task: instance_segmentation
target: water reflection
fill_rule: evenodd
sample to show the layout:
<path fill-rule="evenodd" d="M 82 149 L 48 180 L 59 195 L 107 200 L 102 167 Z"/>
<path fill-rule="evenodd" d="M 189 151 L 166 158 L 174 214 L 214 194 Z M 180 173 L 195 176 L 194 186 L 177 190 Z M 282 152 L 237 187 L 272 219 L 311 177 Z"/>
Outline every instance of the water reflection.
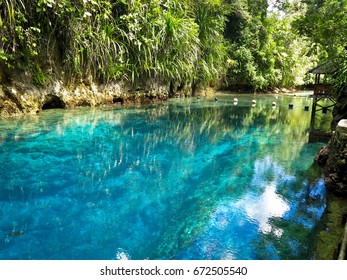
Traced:
<path fill-rule="evenodd" d="M 299 176 L 290 175 L 270 157 L 255 162 L 253 170 L 253 179 L 245 192 L 239 196 L 223 197 L 210 215 L 209 220 L 204 231 L 194 243 L 178 256 L 190 259 L 272 259 L 304 259 L 312 257 L 313 240 L 308 240 L 314 236 L 314 230 L 322 216 L 325 208 L 325 190 L 323 180 L 317 181 L 308 176 L 304 182 Z M 312 184 L 308 183 L 307 178 L 311 178 Z M 297 244 L 295 250 L 290 246 Z M 254 244 L 246 247 L 245 244 Z M 232 233 L 233 238 L 229 238 Z"/>
<path fill-rule="evenodd" d="M 289 206 L 276 192 L 276 187 L 273 182 L 272 184 L 266 187 L 263 194 L 257 199 L 247 198 L 239 203 L 244 207 L 247 214 L 251 219 L 255 219 L 258 223 L 260 232 L 264 233 L 268 233 L 272 231 L 272 227 L 269 221 L 272 218 L 282 218 L 284 214 L 289 210 Z M 277 230 L 276 234 L 279 238 L 284 230 Z"/>
<path fill-rule="evenodd" d="M 13 231 L 25 233 L 18 238 L 1 243 L 1 258 L 109 259 L 113 258 L 152 259 L 238 259 L 311 257 L 308 249 L 303 251 L 300 247 L 312 233 L 324 209 L 323 187 L 313 179 L 307 179 L 307 174 L 319 145 L 307 144 L 310 119 L 303 107 L 310 101 L 306 98 L 257 96 L 255 108 L 251 106 L 254 96 L 219 95 L 217 100 L 174 100 L 155 106 L 139 107 L 48 111 L 36 116 L 4 120 L 0 121 L 0 169 L 1 175 L 0 208 L 3 214 L 0 219 L 0 235 L 6 236 Z M 299 247 L 290 254 L 277 241 L 283 239 L 288 245 L 298 241 Z M 44 249 L 33 249 L 43 239 L 47 240 Z M 288 102 L 295 104 L 293 110 L 288 109 Z M 292 230 L 291 226 L 302 229 L 299 233 Z M 271 105 L 276 99 L 276 107 Z"/>

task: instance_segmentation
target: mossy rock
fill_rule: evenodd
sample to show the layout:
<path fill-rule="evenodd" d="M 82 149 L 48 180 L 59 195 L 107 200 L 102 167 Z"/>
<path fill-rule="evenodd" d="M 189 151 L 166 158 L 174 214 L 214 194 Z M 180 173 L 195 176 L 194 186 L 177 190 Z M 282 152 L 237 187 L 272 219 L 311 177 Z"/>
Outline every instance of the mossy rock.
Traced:
<path fill-rule="evenodd" d="M 338 258 L 339 248 L 344 230 L 345 220 L 347 213 L 347 199 L 333 196 L 330 196 L 328 200 L 328 207 L 326 213 L 325 220 L 325 229 L 320 232 L 318 242 L 317 244 L 316 259 L 323 260 L 334 260 Z"/>

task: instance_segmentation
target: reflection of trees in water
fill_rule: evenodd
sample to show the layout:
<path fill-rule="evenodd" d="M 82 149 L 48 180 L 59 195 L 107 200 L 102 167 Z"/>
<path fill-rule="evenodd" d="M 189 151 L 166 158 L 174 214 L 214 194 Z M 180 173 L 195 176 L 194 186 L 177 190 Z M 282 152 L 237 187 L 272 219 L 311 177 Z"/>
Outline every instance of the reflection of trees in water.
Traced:
<path fill-rule="evenodd" d="M 287 106 L 271 107 L 271 99 L 259 99 L 256 107 L 252 108 L 249 104 L 245 106 L 235 106 L 227 102 L 199 102 L 192 99 L 182 101 L 175 101 L 155 106 L 109 110 L 95 110 L 91 109 L 79 110 L 51 111 L 41 115 L 17 119 L 8 123 L 11 128 L 15 127 L 20 137 L 26 137 L 39 132 L 52 133 L 58 137 L 65 135 L 71 135 L 61 143 L 55 149 L 63 148 L 71 140 L 76 147 L 76 157 L 79 161 L 84 157 L 89 157 L 94 164 L 93 156 L 99 159 L 98 167 L 91 163 L 90 170 L 83 170 L 88 177 L 100 180 L 115 167 L 125 173 L 128 169 L 141 167 L 143 171 L 149 174 L 159 169 L 161 174 L 167 174 L 172 169 L 183 168 L 174 164 L 171 165 L 164 160 L 174 153 L 182 152 L 191 157 L 200 153 L 210 153 L 200 149 L 208 145 L 209 149 L 214 149 L 214 145 L 224 143 L 232 146 L 232 153 L 229 153 L 237 167 L 229 172 L 236 176 L 241 175 L 242 165 L 250 165 L 254 158 L 254 151 L 260 157 L 264 157 L 269 154 L 275 159 L 285 165 L 297 156 L 302 146 L 306 142 L 309 123 L 309 118 L 304 110 L 288 110 Z M 216 161 L 211 161 L 206 168 L 224 168 Z M 297 98 L 295 106 L 304 108 L 306 100 Z M 9 138 L 14 137 L 3 133 L 2 138 Z M 159 149 L 162 154 L 151 153 Z M 109 139 L 113 141 L 114 145 L 107 144 Z M 132 156 L 136 150 L 137 156 Z"/>
<path fill-rule="evenodd" d="M 322 108 L 320 106 L 324 107 L 328 107 L 334 104 L 333 103 L 332 101 L 328 99 L 321 99 L 318 103 L 317 110 L 315 115 L 314 122 L 314 127 L 310 128 L 312 129 L 320 131 L 327 133 L 331 131 L 331 123 L 333 119 L 331 110 L 333 109 L 331 108 L 326 112 L 328 113 L 323 114 Z"/>
<path fill-rule="evenodd" d="M 15 127 L 21 135 L 29 135 L 38 131 L 55 131 L 59 134 L 64 134 L 66 129 L 73 124 L 77 125 L 76 132 L 88 135 L 92 138 L 95 130 L 99 124 L 109 123 L 115 131 L 105 131 L 105 133 L 113 133 L 115 137 L 122 135 L 130 136 L 125 140 L 133 139 L 138 134 L 145 134 L 146 141 L 143 147 L 145 151 L 155 147 L 161 143 L 168 142 L 185 150 L 193 151 L 202 144 L 201 142 L 206 140 L 211 143 L 216 143 L 220 137 L 221 133 L 226 134 L 236 141 L 240 139 L 249 133 L 261 141 L 265 138 L 275 137 L 281 133 L 285 135 L 289 142 L 304 142 L 307 135 L 309 120 L 303 110 L 289 110 L 285 107 L 278 107 L 272 108 L 268 102 L 259 102 L 255 108 L 248 106 L 235 106 L 228 104 L 209 103 L 209 104 L 192 101 L 172 103 L 145 108 L 143 107 L 109 111 L 87 109 L 84 115 L 79 110 L 51 111 L 46 114 L 22 118 L 9 122 L 8 126 Z M 3 129 L 1 137 L 4 138 L 8 137 Z"/>
<path fill-rule="evenodd" d="M 233 145 L 232 157 L 239 167 L 232 171 L 233 175 L 238 175 L 242 165 L 250 164 L 256 151 L 258 157 L 264 157 L 269 154 L 276 160 L 287 167 L 292 160 L 298 156 L 302 146 L 307 140 L 307 136 L 309 125 L 309 118 L 304 110 L 290 110 L 285 106 L 271 107 L 271 99 L 267 100 L 259 99 L 256 107 L 246 106 L 234 106 L 230 103 L 198 102 L 192 99 L 182 102 L 172 102 L 156 106 L 107 110 L 79 110 L 51 111 L 41 115 L 18 119 L 7 123 L 11 128 L 16 127 L 16 131 L 6 134 L 7 129 L 2 129 L 2 139 L 14 139 L 13 133 L 19 135 L 18 140 L 35 134 L 38 138 L 41 132 L 56 134 L 58 138 L 66 134 L 71 136 L 66 141 L 73 139 L 76 149 L 76 157 L 79 161 L 85 156 L 96 157 L 101 161 L 97 169 L 91 164 L 90 170 L 84 170 L 88 176 L 92 176 L 101 179 L 113 168 L 118 168 L 126 172 L 127 169 L 139 167 L 140 163 L 145 163 L 146 172 L 151 173 L 155 170 L 161 170 L 162 175 L 168 172 L 167 168 L 181 168 L 173 164 L 168 164 L 164 159 L 174 153 L 183 152 L 189 156 L 200 153 L 209 153 L 200 149 L 208 144 L 210 149 L 214 149 L 214 145 L 224 143 Z M 304 107 L 306 101 L 302 99 L 297 99 L 296 107 Z M 224 168 L 214 160 L 209 167 Z M 161 151 L 162 155 L 151 153 L 157 149 Z M 113 141 L 114 145 L 107 144 L 109 139 Z M 131 156 L 135 150 L 138 157 Z M 60 144 L 63 150 L 64 142 Z"/>
<path fill-rule="evenodd" d="M 243 104 L 235 106 L 227 102 L 205 102 L 192 99 L 178 102 L 174 101 L 155 106 L 118 109 L 92 110 L 51 111 L 38 116 L 18 119 L 17 124 L 12 123 L 7 125 L 17 127 L 16 133 L 29 137 L 40 130 L 55 137 L 66 137 L 62 143 L 57 143 L 55 150 L 64 152 L 66 146 L 75 145 L 74 151 L 77 155 L 66 163 L 81 175 L 79 184 L 86 193 L 90 185 L 112 197 L 112 192 L 125 191 L 139 194 L 124 207 L 131 211 L 136 209 L 139 200 L 149 200 L 147 209 L 156 209 L 146 221 L 148 227 L 154 226 L 156 215 L 168 215 L 166 224 L 159 225 L 160 237 L 157 251 L 152 253 L 153 258 L 168 255 L 179 247 L 189 245 L 202 230 L 222 197 L 240 197 L 250 185 L 255 159 L 271 156 L 273 161 L 280 163 L 290 174 L 294 158 L 299 160 L 300 153 L 307 141 L 310 120 L 308 113 L 303 110 L 288 110 L 286 105 L 271 108 L 271 99 L 259 99 L 255 108 Z M 306 103 L 304 99 L 297 99 L 295 106 L 303 108 Z M 80 161 L 85 161 L 89 164 L 79 168 Z M 2 134 L 2 138 L 10 139 L 13 135 Z M 283 195 L 290 197 L 294 195 L 281 190 Z M 160 212 L 164 205 L 168 211 L 164 213 Z M 266 235 L 265 244 L 270 242 L 268 238 L 272 235 Z M 173 193 L 168 198 L 167 193 Z M 189 198 L 182 201 L 182 197 Z"/>
<path fill-rule="evenodd" d="M 295 176 L 291 176 L 285 175 L 286 170 L 282 170 L 284 178 L 286 177 L 289 179 L 276 182 L 276 193 L 281 197 L 288 201 L 290 208 L 281 216 L 277 216 L 270 217 L 269 222 L 272 228 L 269 232 L 260 235 L 259 239 L 253 243 L 257 253 L 257 258 L 262 259 L 306 259 L 314 257 L 314 250 L 316 241 L 317 233 L 321 225 L 319 222 L 322 216 L 326 206 L 324 181 L 320 179 L 321 175 L 319 168 L 312 164 L 308 169 L 296 172 Z"/>

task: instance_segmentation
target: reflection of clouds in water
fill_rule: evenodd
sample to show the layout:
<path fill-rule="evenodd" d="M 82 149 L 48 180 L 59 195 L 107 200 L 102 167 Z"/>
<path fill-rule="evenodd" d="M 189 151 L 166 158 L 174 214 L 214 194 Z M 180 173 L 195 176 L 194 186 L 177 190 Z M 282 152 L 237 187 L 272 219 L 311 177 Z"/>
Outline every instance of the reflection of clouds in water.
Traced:
<path fill-rule="evenodd" d="M 275 183 L 271 183 L 271 184 L 267 186 L 263 192 L 260 197 L 248 196 L 244 198 L 237 203 L 239 207 L 244 208 L 247 215 L 252 219 L 256 220 L 259 225 L 259 230 L 263 233 L 268 233 L 272 231 L 272 227 L 269 222 L 270 218 L 277 217 L 281 218 L 290 208 L 288 204 L 276 193 L 276 187 Z M 274 229 L 274 233 L 278 236 L 282 235 L 283 231 L 279 229 Z"/>
<path fill-rule="evenodd" d="M 232 260 L 236 259 L 232 251 L 231 250 L 227 250 L 221 254 L 221 259 L 224 260 Z"/>
<path fill-rule="evenodd" d="M 237 259 L 253 259 L 253 248 L 250 246 L 246 246 L 245 243 L 249 245 L 250 240 L 252 240 L 257 233 L 257 229 L 254 224 L 247 222 L 246 216 L 244 212 L 236 207 L 234 202 L 228 202 L 230 203 L 218 205 L 214 213 L 210 217 L 210 219 L 203 234 L 199 236 L 194 243 L 183 251 L 182 250 L 182 255 L 178 255 L 178 259 L 182 258 L 187 259 L 222 259 L 226 260 Z"/>
<path fill-rule="evenodd" d="M 307 194 L 307 188 L 301 183 L 300 178 L 289 174 L 285 168 L 268 156 L 262 159 L 256 160 L 254 164 L 254 173 L 246 192 L 238 199 L 233 197 L 222 200 L 210 217 L 203 234 L 199 235 L 194 243 L 183 251 L 177 258 L 192 259 L 255 259 L 259 258 L 272 259 L 281 259 L 281 248 L 287 246 L 294 255 L 302 254 L 305 248 L 301 248 L 302 241 L 297 241 L 291 230 L 291 225 L 303 224 L 302 220 L 312 216 L 311 212 L 317 213 L 317 207 L 320 203 L 320 198 L 325 196 L 321 191 L 324 187 L 317 189 L 317 186 L 312 189 L 310 196 L 316 198 L 317 205 L 308 206 L 306 202 L 300 202 Z M 264 240 L 268 240 L 264 247 L 257 242 L 259 235 L 263 235 Z M 276 243 L 277 240 L 284 240 L 280 244 Z M 282 224 L 279 220 L 286 221 Z M 315 224 L 315 220 L 311 222 Z"/>
<path fill-rule="evenodd" d="M 282 218 L 290 209 L 289 205 L 278 192 L 278 187 L 279 187 L 289 182 L 295 181 L 296 178 L 286 173 L 285 169 L 277 163 L 269 156 L 268 156 L 261 160 L 256 160 L 254 164 L 254 173 L 252 178 L 250 191 L 243 197 L 236 202 L 231 202 L 229 207 L 220 205 L 212 220 L 215 227 L 222 230 L 228 227 L 230 209 L 237 209 L 243 213 L 244 213 L 246 220 L 249 222 L 258 226 L 258 231 L 265 234 L 272 232 L 278 237 L 282 236 L 283 230 L 279 228 L 275 228 L 271 223 L 271 218 Z M 239 224 L 240 220 L 232 222 Z M 247 221 L 243 220 L 242 220 L 244 224 Z"/>
<path fill-rule="evenodd" d="M 294 181 L 296 178 L 293 176 L 286 173 L 285 169 L 281 165 L 276 162 L 269 156 L 268 156 L 261 160 L 256 160 L 254 164 L 254 172 L 251 184 L 254 187 L 260 188 L 264 188 L 273 182 L 277 186 L 283 182 L 287 182 Z"/>
<path fill-rule="evenodd" d="M 291 208 L 287 202 L 278 193 L 278 188 L 296 180 L 294 176 L 287 174 L 285 169 L 281 165 L 274 161 L 270 155 L 261 160 L 256 160 L 254 164 L 254 173 L 251 185 L 255 192 L 248 193 L 243 199 L 239 200 L 238 205 L 245 210 L 246 215 L 257 222 L 259 226 L 259 231 L 263 233 L 268 233 L 272 232 L 279 238 L 283 233 L 282 229 L 275 228 L 271 225 L 270 220 L 272 218 L 282 218 Z"/>
<path fill-rule="evenodd" d="M 127 260 L 131 259 L 129 254 L 122 249 L 123 248 L 118 248 L 116 252 L 116 260 Z"/>

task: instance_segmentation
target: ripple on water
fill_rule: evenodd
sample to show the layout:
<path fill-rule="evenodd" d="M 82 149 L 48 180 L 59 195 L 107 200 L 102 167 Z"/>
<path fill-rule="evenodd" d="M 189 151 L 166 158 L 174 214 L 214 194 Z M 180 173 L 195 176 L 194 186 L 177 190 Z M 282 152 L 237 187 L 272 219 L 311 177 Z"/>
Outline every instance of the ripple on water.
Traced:
<path fill-rule="evenodd" d="M 256 96 L 256 107 L 250 106 L 253 95 L 220 95 L 217 103 L 212 100 L 173 100 L 162 106 L 120 109 L 47 111 L 33 119 L 0 120 L 0 186 L 0 259 L 257 259 L 311 259 L 316 228 L 325 208 L 325 189 L 323 180 L 318 180 L 310 168 L 320 144 L 308 144 L 309 114 L 302 109 L 309 102 L 304 98 L 280 97 L 276 98 L 276 107 L 271 106 L 274 96 Z M 294 102 L 293 110 L 288 109 L 287 102 Z"/>

